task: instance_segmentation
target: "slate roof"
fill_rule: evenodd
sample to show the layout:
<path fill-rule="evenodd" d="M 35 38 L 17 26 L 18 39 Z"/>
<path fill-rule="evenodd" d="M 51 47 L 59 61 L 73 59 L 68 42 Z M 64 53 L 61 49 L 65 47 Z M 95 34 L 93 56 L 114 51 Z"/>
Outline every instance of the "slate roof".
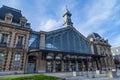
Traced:
<path fill-rule="evenodd" d="M 6 6 L 3 5 L 0 9 L 0 19 L 3 20 L 5 19 L 5 14 L 7 13 L 11 13 L 13 16 L 13 21 L 12 22 L 16 23 L 20 23 L 20 19 L 22 16 L 21 11 L 17 9 Z"/>
<path fill-rule="evenodd" d="M 77 33 L 80 35 L 78 36 L 80 36 L 86 40 L 88 41 L 88 39 L 82 34 L 77 30 L 75 29 L 77 28 L 71 27 L 65 27 L 51 31 L 47 32 L 46 31 L 47 35 L 56 34 L 60 32 L 62 32 L 66 30 L 71 29 Z"/>
<path fill-rule="evenodd" d="M 90 38 L 94 38 L 94 39 L 98 37 L 99 38 L 103 38 L 97 33 L 94 32 L 88 35 L 88 40 Z"/>

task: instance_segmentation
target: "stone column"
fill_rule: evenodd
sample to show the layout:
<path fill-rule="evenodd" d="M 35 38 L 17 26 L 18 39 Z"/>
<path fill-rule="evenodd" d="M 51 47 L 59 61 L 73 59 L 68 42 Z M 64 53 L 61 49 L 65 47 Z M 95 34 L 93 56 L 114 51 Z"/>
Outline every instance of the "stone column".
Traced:
<path fill-rule="evenodd" d="M 45 60 L 41 60 L 39 63 L 39 68 L 38 72 L 46 72 L 46 61 Z"/>
<path fill-rule="evenodd" d="M 62 72 L 64 72 L 64 61 L 62 59 L 61 63 L 62 61 Z"/>
<path fill-rule="evenodd" d="M 114 61 L 112 56 L 110 56 L 110 59 L 111 67 L 115 69 L 116 68 L 115 65 Z"/>
<path fill-rule="evenodd" d="M 107 68 L 110 69 L 109 57 L 108 55 L 106 58 L 107 66 Z"/>
<path fill-rule="evenodd" d="M 101 71 L 103 67 L 103 61 L 102 63 L 101 58 L 99 58 L 100 65 Z"/>
<path fill-rule="evenodd" d="M 101 66 L 101 64 L 98 58 L 95 60 L 97 60 L 96 63 L 98 68 L 96 69 L 100 70 Z"/>
<path fill-rule="evenodd" d="M 6 62 L 7 60 L 5 70 L 8 71 L 9 71 L 9 70 L 11 66 L 9 65 L 13 63 L 11 63 L 13 59 L 11 59 L 12 55 L 12 51 L 7 51 L 6 55 L 7 53 L 8 55 L 7 54 L 7 58 Z"/>
<path fill-rule="evenodd" d="M 13 31 L 12 34 L 10 45 L 11 49 L 14 45 L 14 40 L 16 32 Z"/>
<path fill-rule="evenodd" d="M 42 33 L 40 36 L 40 49 L 45 49 L 45 34 Z"/>
<path fill-rule="evenodd" d="M 94 46 L 95 45 L 91 44 L 91 49 L 93 55 L 94 53 Z"/>
<path fill-rule="evenodd" d="M 40 53 L 36 53 L 36 72 L 35 70 L 36 74 L 38 72 L 39 62 L 39 55 L 38 54 Z"/>
<path fill-rule="evenodd" d="M 47 62 L 46 64 L 47 61 L 44 59 L 42 59 L 43 56 L 41 55 L 45 53 L 39 52 L 39 56 L 38 63 L 38 72 L 46 72 L 46 66 Z"/>
<path fill-rule="evenodd" d="M 105 66 L 106 71 L 107 69 L 106 70 L 107 66 L 106 56 L 104 59 L 104 60 L 105 65 L 104 63 Z"/>
<path fill-rule="evenodd" d="M 28 56 L 26 52 L 25 58 L 24 61 L 25 59 L 24 68 L 24 73 L 27 73 L 28 61 Z"/>
<path fill-rule="evenodd" d="M 56 62 L 57 61 L 53 60 L 53 72 L 56 72 Z"/>
<path fill-rule="evenodd" d="M 96 45 L 98 54 L 100 54 L 101 50 L 100 52 L 100 46 L 98 45 Z"/>
<path fill-rule="evenodd" d="M 29 34 L 29 32 L 26 36 L 26 43 L 25 41 L 26 45 L 22 45 L 26 47 L 24 48 L 28 50 L 28 47 L 26 46 L 28 46 Z"/>
<path fill-rule="evenodd" d="M 1 43 L 2 34 L 0 32 L 0 41 Z"/>

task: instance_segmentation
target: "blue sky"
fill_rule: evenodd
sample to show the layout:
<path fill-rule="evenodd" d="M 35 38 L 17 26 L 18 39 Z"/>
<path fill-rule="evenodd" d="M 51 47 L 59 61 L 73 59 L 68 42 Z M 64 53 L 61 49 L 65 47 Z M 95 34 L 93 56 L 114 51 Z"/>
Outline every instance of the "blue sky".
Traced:
<path fill-rule="evenodd" d="M 73 26 L 81 33 L 86 36 L 90 33 L 93 32 L 99 33 L 100 35 L 106 39 L 108 39 L 110 43 L 113 47 L 120 46 L 120 0 L 0 0 L 0 7 L 3 5 L 9 6 L 20 10 L 22 11 L 23 16 L 25 16 L 31 24 L 32 29 L 36 31 L 41 31 L 39 30 L 47 31 L 56 30 L 54 29 L 62 28 L 63 21 L 63 17 L 62 16 L 65 10 L 65 8 L 66 4 L 69 10 L 72 14 L 72 22 L 74 23 Z"/>

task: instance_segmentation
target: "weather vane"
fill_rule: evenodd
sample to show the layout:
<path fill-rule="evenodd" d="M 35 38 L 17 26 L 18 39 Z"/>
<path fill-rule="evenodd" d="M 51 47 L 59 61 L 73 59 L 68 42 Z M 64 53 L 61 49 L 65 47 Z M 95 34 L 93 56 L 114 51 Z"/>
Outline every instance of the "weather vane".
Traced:
<path fill-rule="evenodd" d="M 68 10 L 68 6 L 66 4 L 66 10 Z"/>

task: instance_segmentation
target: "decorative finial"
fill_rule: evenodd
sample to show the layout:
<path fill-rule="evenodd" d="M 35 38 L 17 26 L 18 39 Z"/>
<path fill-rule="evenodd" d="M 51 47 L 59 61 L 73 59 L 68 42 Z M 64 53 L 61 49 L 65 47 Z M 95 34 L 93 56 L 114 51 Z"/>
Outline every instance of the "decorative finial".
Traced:
<path fill-rule="evenodd" d="M 68 6 L 66 4 L 66 9 L 68 12 Z"/>

